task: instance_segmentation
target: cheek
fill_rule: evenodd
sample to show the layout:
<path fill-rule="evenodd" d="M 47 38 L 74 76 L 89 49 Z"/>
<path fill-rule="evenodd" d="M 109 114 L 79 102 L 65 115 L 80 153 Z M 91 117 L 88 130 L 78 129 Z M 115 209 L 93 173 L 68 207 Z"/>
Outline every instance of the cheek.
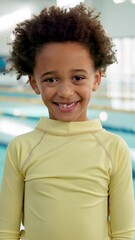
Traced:
<path fill-rule="evenodd" d="M 91 95 L 92 91 L 92 90 L 89 86 L 87 87 L 83 90 L 83 95 L 85 99 L 89 99 Z"/>
<path fill-rule="evenodd" d="M 42 89 L 41 94 L 43 100 L 46 101 L 50 100 L 53 95 L 53 89 L 52 89 L 45 87 L 46 88 Z"/>
<path fill-rule="evenodd" d="M 82 91 L 81 92 L 79 95 L 80 95 L 82 99 L 82 103 L 85 105 L 89 104 L 89 103 L 91 96 L 91 91 L 87 88 Z"/>

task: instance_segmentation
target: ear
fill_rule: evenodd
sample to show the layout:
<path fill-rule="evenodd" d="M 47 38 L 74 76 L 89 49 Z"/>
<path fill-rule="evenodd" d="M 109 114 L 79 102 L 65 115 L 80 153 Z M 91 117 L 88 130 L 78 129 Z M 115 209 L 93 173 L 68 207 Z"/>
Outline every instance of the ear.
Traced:
<path fill-rule="evenodd" d="M 92 90 L 95 91 L 96 91 L 99 86 L 101 82 L 102 70 L 100 69 L 95 72 L 95 73 L 93 85 Z"/>
<path fill-rule="evenodd" d="M 33 75 L 29 75 L 29 81 L 30 85 L 34 91 L 35 93 L 39 95 L 40 94 L 40 90 L 39 89 L 36 81 Z"/>

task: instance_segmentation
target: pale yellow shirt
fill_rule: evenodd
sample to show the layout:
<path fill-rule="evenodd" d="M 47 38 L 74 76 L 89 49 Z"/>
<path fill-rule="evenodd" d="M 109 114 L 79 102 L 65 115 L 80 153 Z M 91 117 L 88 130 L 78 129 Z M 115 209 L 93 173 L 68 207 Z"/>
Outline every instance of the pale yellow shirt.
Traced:
<path fill-rule="evenodd" d="M 133 239 L 134 225 L 134 201 L 131 162 L 129 151 L 127 145 L 122 138 L 104 130 L 98 120 L 94 120 L 83 122 L 62 122 L 45 118 L 41 118 L 35 130 L 29 133 L 17 137 L 9 144 L 7 152 L 0 198 L 0 240 L 16 240 L 20 239 L 31 240 L 106 240 L 110 239 L 117 240 L 129 240 Z M 20 223 L 23 218 L 25 230 L 20 233 Z"/>

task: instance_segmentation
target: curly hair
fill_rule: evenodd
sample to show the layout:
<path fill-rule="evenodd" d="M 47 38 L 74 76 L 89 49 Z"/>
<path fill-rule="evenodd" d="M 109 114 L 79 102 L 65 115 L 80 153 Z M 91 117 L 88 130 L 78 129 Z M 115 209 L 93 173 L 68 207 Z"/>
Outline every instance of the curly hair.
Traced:
<path fill-rule="evenodd" d="M 84 4 L 80 4 L 75 7 L 69 9 L 65 9 L 53 6 L 49 8 L 45 8 L 41 11 L 39 15 L 33 15 L 30 20 L 26 20 L 18 24 L 13 32 L 15 38 L 13 42 L 12 41 L 11 59 L 10 59 L 13 65 L 13 69 L 15 69 L 17 73 L 17 79 L 20 79 L 22 75 L 29 75 L 33 74 L 33 70 L 35 65 L 35 59 L 37 51 L 46 43 L 58 42 L 62 43 L 67 41 L 78 42 L 86 46 L 93 61 L 95 69 L 102 69 L 103 74 L 104 76 L 107 66 L 115 62 L 116 61 L 114 45 L 111 38 L 107 36 L 106 32 L 101 24 L 99 19 L 100 13 L 95 13 L 95 9 L 86 8 Z"/>

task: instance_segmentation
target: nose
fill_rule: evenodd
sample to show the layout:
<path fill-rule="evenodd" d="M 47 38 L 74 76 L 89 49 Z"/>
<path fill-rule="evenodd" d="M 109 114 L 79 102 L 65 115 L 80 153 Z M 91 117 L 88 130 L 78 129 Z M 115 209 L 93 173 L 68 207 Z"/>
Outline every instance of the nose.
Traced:
<path fill-rule="evenodd" d="M 73 94 L 73 88 L 72 83 L 62 82 L 59 86 L 58 91 L 59 92 L 57 92 L 59 97 L 66 99 L 70 98 Z"/>

